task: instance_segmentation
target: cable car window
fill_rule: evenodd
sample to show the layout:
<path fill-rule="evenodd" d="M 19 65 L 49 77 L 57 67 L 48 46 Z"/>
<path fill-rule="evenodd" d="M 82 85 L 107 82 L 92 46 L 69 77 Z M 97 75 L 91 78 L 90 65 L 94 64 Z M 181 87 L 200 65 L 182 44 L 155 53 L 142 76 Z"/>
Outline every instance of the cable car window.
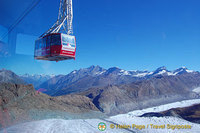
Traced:
<path fill-rule="evenodd" d="M 43 48 L 43 38 L 41 41 L 41 44 L 40 48 Z"/>
<path fill-rule="evenodd" d="M 61 45 L 61 39 L 60 34 L 54 34 L 56 35 L 51 35 L 51 46 L 54 45 Z"/>
<path fill-rule="evenodd" d="M 46 37 L 42 39 L 42 48 L 45 48 L 46 46 Z"/>
<path fill-rule="evenodd" d="M 44 37 L 41 41 L 41 48 L 45 47 L 44 46 Z"/>
<path fill-rule="evenodd" d="M 43 48 L 46 48 L 47 44 L 47 37 L 43 38 Z"/>
<path fill-rule="evenodd" d="M 41 38 L 38 42 L 38 49 L 42 48 L 41 47 Z"/>
<path fill-rule="evenodd" d="M 62 34 L 62 44 L 65 45 L 69 46 L 70 44 L 71 47 L 75 47 L 75 37 L 73 36 L 66 35 Z"/>
<path fill-rule="evenodd" d="M 41 50 L 43 43 L 43 39 L 40 39 L 40 43 L 39 47 Z"/>
<path fill-rule="evenodd" d="M 51 43 L 51 36 L 47 36 L 46 46 L 49 47 Z"/>

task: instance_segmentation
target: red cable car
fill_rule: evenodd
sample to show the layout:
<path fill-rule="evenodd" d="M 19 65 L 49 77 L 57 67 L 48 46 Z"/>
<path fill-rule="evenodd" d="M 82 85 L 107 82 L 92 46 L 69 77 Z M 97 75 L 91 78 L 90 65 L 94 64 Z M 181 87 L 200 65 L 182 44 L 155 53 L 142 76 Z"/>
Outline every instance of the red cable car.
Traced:
<path fill-rule="evenodd" d="M 40 60 L 58 61 L 71 59 L 75 59 L 76 47 L 76 41 L 75 36 L 73 36 L 61 33 L 53 33 L 49 34 L 45 35 L 47 36 L 42 37 L 35 41 L 35 47 L 34 58 Z"/>

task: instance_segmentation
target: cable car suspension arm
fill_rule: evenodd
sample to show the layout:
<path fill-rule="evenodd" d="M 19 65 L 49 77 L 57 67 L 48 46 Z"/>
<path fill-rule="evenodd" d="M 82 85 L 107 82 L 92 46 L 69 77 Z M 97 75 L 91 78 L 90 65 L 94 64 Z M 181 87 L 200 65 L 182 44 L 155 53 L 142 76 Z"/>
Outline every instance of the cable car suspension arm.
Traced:
<path fill-rule="evenodd" d="M 65 33 L 69 35 L 73 34 L 73 29 L 72 25 L 73 15 L 72 0 L 60 0 L 60 4 L 58 18 L 56 22 L 48 31 L 41 35 L 41 37 L 42 37 L 48 34 L 55 33 L 64 32 L 62 31 L 67 32 Z"/>

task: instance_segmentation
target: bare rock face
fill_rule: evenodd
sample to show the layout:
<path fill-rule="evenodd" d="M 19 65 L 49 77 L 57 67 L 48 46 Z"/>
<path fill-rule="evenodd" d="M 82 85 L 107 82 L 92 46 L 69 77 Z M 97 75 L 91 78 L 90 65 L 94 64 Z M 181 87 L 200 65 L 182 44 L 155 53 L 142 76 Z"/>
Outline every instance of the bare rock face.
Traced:
<path fill-rule="evenodd" d="M 58 97 L 51 97 L 45 94 L 35 91 L 35 90 L 32 85 L 20 85 L 8 83 L 1 83 L 0 86 L 0 124 L 5 123 L 7 124 L 7 126 L 16 122 L 22 121 L 26 121 L 38 119 L 60 117 L 64 118 L 63 117 L 67 119 L 72 117 L 69 115 L 77 114 L 82 115 L 80 114 L 90 112 L 92 111 L 97 112 L 98 110 L 94 104 L 92 103 L 90 99 L 85 96 L 77 95 L 70 95 Z M 2 123 L 3 120 L 7 120 L 3 122 Z"/>
<path fill-rule="evenodd" d="M 25 82 L 17 75 L 11 71 L 3 69 L 1 70 L 0 71 L 0 83 L 11 83 L 20 84 L 24 84 Z"/>
<path fill-rule="evenodd" d="M 78 95 L 67 95 L 63 96 L 55 97 L 53 99 L 57 101 L 58 103 L 63 104 L 63 103 L 68 105 L 72 105 L 76 107 L 90 110 L 94 110 L 98 111 L 98 110 L 94 104 L 92 103 L 91 99 L 87 98 L 89 97 Z"/>

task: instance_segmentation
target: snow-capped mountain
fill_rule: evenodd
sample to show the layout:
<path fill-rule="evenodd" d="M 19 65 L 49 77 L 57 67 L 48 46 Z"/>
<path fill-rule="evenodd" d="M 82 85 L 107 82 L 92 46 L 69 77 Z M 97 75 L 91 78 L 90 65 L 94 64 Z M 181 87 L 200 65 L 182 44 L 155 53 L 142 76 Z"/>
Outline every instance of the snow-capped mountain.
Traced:
<path fill-rule="evenodd" d="M 171 71 L 167 70 L 167 68 L 163 66 L 164 67 L 160 67 L 154 71 L 148 72 L 150 71 L 137 71 L 134 73 L 130 75 L 137 77 L 141 77 L 152 76 L 150 77 L 155 76 L 162 75 L 169 76 L 173 76 L 186 73 L 191 73 L 196 72 L 192 70 L 188 70 L 186 67 L 182 67 L 177 69 L 173 71 Z M 126 71 L 129 73 L 132 71 Z"/>
<path fill-rule="evenodd" d="M 107 70 L 99 66 L 90 66 L 90 67 L 82 69 L 72 71 L 72 72 L 68 74 L 70 75 L 75 75 L 73 76 L 78 75 L 79 77 L 77 78 L 81 78 L 87 75 L 95 76 L 103 74 L 103 73 Z"/>
<path fill-rule="evenodd" d="M 123 76 L 139 77 L 145 77 L 161 75 L 175 76 L 176 75 L 186 73 L 191 73 L 196 72 L 192 70 L 188 70 L 186 67 L 182 67 L 177 69 L 173 71 L 169 71 L 165 66 L 161 67 L 160 67 L 154 71 L 150 71 L 144 70 L 146 71 L 141 71 L 137 70 L 131 71 L 124 70 L 117 67 L 112 67 L 108 69 L 107 70 L 99 66 L 91 66 L 91 67 L 83 69 L 73 71 L 72 74 L 76 74 L 83 75 L 83 72 L 86 75 L 96 76 L 103 75 L 111 75 L 109 74 Z"/>
<path fill-rule="evenodd" d="M 36 89 L 40 84 L 41 84 L 46 81 L 54 77 L 56 75 L 50 75 L 40 74 L 42 75 L 36 74 L 31 74 L 33 75 L 27 74 L 23 74 L 25 75 L 19 75 L 19 77 L 27 83 L 29 84 L 33 84 Z"/>
<path fill-rule="evenodd" d="M 52 75 L 40 74 L 31 74 L 33 75 L 27 74 L 23 74 L 25 75 L 20 75 L 20 77 L 27 78 L 37 78 L 35 79 L 48 78 L 46 79 L 51 78 L 52 78 L 56 75 Z"/>
<path fill-rule="evenodd" d="M 164 75 L 168 75 L 168 76 L 181 74 L 186 73 L 191 73 L 196 72 L 192 70 L 188 70 L 186 67 L 182 67 L 177 69 L 173 71 L 169 71 L 165 66 L 157 68 L 155 71 L 150 71 L 144 70 L 146 71 L 141 71 L 137 70 L 131 71 L 124 70 L 117 67 L 112 67 L 108 69 L 107 70 L 99 66 L 91 66 L 91 67 L 83 69 L 78 70 L 78 71 L 76 70 L 71 73 L 76 74 L 77 74 L 77 72 L 82 75 L 83 73 L 86 74 L 94 76 L 114 74 L 117 75 L 122 75 L 126 76 L 128 75 L 134 77 L 144 77 L 149 76 Z"/>
<path fill-rule="evenodd" d="M 95 75 L 104 75 L 102 74 L 106 75 L 113 74 L 118 75 L 129 76 L 127 75 L 134 77 L 142 77 L 162 75 L 174 76 L 179 74 L 188 73 L 192 73 L 196 71 L 190 70 L 189 71 L 186 67 L 182 67 L 177 69 L 173 71 L 169 71 L 165 66 L 157 68 L 155 71 L 150 71 L 144 70 L 146 71 L 141 71 L 137 70 L 131 71 L 124 70 L 117 67 L 113 67 L 108 69 L 107 70 L 102 68 L 98 66 L 92 66 L 90 67 L 85 69 L 81 69 L 79 70 L 83 70 L 88 73 L 87 74 L 93 75 L 97 76 Z M 98 70 L 98 72 L 94 73 L 93 70 L 94 68 Z M 77 71 L 72 71 L 75 72 Z"/>
<path fill-rule="evenodd" d="M 167 67 L 162 67 L 158 68 L 158 69 L 154 71 L 152 75 L 155 75 L 153 76 L 158 75 L 164 75 L 173 76 L 182 74 L 187 73 L 191 73 L 196 72 L 192 70 L 188 70 L 186 67 L 182 67 L 177 69 L 173 71 L 170 71 L 165 68 Z"/>

